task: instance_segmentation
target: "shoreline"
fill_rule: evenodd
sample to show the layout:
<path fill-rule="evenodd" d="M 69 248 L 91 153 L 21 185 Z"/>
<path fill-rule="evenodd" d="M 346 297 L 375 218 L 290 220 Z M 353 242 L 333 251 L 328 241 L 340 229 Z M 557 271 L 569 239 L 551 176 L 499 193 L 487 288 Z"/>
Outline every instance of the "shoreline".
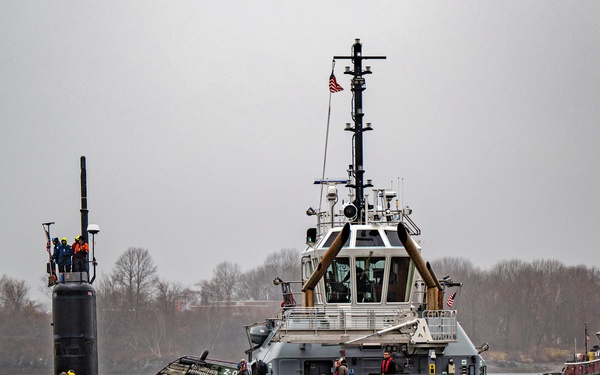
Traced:
<path fill-rule="evenodd" d="M 560 373 L 564 365 L 565 364 L 552 362 L 550 363 L 526 363 L 511 361 L 486 361 L 487 369 L 487 373 L 513 374 L 530 373 L 544 374 L 547 373 Z"/>

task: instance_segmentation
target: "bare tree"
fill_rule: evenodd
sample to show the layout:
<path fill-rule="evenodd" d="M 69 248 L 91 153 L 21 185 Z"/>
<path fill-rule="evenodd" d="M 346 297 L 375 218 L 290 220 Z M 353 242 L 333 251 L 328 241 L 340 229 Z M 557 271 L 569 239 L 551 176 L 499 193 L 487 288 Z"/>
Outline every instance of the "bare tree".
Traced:
<path fill-rule="evenodd" d="M 511 350 L 516 353 L 520 348 L 522 343 L 519 336 L 518 326 L 522 319 L 524 309 L 527 309 L 523 288 L 526 287 L 525 276 L 528 265 L 523 261 L 516 259 L 500 261 L 499 263 L 491 269 L 490 274 L 495 283 L 494 288 L 490 294 L 490 300 L 496 307 L 496 311 L 492 319 L 497 319 L 495 335 L 501 338 L 501 347 L 508 351 Z"/>
<path fill-rule="evenodd" d="M 27 297 L 29 293 L 30 289 L 24 280 L 18 280 L 10 278 L 5 275 L 4 274 L 0 280 L 0 305 L 4 310 L 16 312 L 22 311 L 26 307 L 31 307 L 32 303 Z"/>
<path fill-rule="evenodd" d="M 98 282 L 97 293 L 98 298 L 97 303 L 99 309 L 98 320 L 99 335 L 102 343 L 105 338 L 113 337 L 118 337 L 119 332 L 125 328 L 124 315 L 122 307 L 123 303 L 124 295 L 118 286 L 112 274 L 108 275 L 103 275 Z M 102 349 L 106 352 L 117 348 L 114 338 L 109 346 Z"/>
<path fill-rule="evenodd" d="M 560 280 L 564 274 L 564 266 L 556 260 L 539 260 L 532 263 L 532 272 L 534 276 L 532 280 L 532 287 L 533 291 L 531 299 L 531 314 L 534 329 L 530 332 L 531 340 L 534 344 L 536 349 L 534 355 L 539 356 L 543 351 L 542 346 L 551 345 L 556 342 L 557 336 L 557 329 L 554 317 L 560 316 L 563 302 L 566 297 L 565 292 L 561 284 L 555 281 Z"/>
<path fill-rule="evenodd" d="M 199 304 L 205 306 L 209 305 L 213 301 L 217 299 L 216 292 L 215 293 L 216 286 L 213 286 L 209 280 L 202 280 L 196 284 L 200 289 L 199 293 L 200 299 Z"/>
<path fill-rule="evenodd" d="M 241 271 L 238 264 L 225 261 L 218 264 L 214 269 L 212 282 L 213 286 L 217 286 L 217 294 L 220 301 L 225 300 L 229 306 L 233 296 L 233 292 L 238 282 Z"/>
<path fill-rule="evenodd" d="M 51 341 L 51 335 L 48 329 L 50 320 L 49 316 L 42 311 L 38 302 L 30 300 L 28 296 L 30 289 L 24 280 L 13 279 L 5 275 L 0 278 L 0 338 L 0 367 L 5 369 L 24 362 L 24 358 L 34 358 L 43 361 L 48 359 L 47 349 L 47 343 Z"/>
<path fill-rule="evenodd" d="M 288 249 L 282 249 L 278 252 L 270 254 L 266 259 L 264 263 L 266 273 L 271 282 L 275 277 L 279 277 L 283 280 L 288 281 L 299 281 L 301 276 L 300 253 L 297 249 L 286 248 Z"/>
<path fill-rule="evenodd" d="M 193 294 L 189 289 L 184 287 L 180 282 L 171 282 L 164 280 L 157 280 L 156 284 L 155 305 L 158 311 L 162 315 L 169 319 L 172 319 L 178 311 L 184 309 L 190 298 L 192 298 Z"/>
<path fill-rule="evenodd" d="M 165 316 L 156 311 L 147 311 L 148 319 L 144 319 L 145 324 L 143 329 L 140 332 L 140 343 L 157 358 L 162 358 L 163 349 L 167 344 L 167 325 Z"/>
<path fill-rule="evenodd" d="M 275 291 L 275 287 L 272 282 L 274 277 L 269 273 L 266 270 L 265 266 L 261 266 L 248 271 L 243 274 L 237 285 L 236 295 L 242 300 L 265 300 L 272 299 Z"/>
<path fill-rule="evenodd" d="M 236 292 L 237 296 L 243 299 L 266 300 L 277 300 L 282 298 L 280 287 L 273 284 L 273 280 L 278 277 L 285 281 L 301 281 L 300 253 L 295 249 L 283 249 L 278 252 L 269 255 L 265 260 L 264 264 L 243 274 L 237 285 Z"/>
<path fill-rule="evenodd" d="M 124 294 L 123 304 L 129 311 L 133 311 L 136 319 L 140 310 L 148 309 L 152 295 L 155 289 L 155 285 L 157 269 L 150 254 L 146 249 L 130 247 L 117 259 L 112 276 L 115 282 L 115 286 Z"/>
<path fill-rule="evenodd" d="M 201 299 L 200 303 L 205 306 L 210 304 L 220 306 L 223 301 L 228 305 L 230 304 L 236 287 L 239 282 L 241 274 L 240 268 L 238 264 L 225 261 L 218 264 L 213 271 L 213 276 L 210 281 L 202 280 L 196 284 L 200 289 L 199 293 Z"/>
<path fill-rule="evenodd" d="M 122 301 L 124 297 L 119 285 L 116 280 L 113 276 L 113 274 L 108 275 L 104 275 L 99 280 L 97 289 L 98 291 L 99 301 L 101 304 L 103 310 L 113 310 L 120 309 L 122 305 Z"/>

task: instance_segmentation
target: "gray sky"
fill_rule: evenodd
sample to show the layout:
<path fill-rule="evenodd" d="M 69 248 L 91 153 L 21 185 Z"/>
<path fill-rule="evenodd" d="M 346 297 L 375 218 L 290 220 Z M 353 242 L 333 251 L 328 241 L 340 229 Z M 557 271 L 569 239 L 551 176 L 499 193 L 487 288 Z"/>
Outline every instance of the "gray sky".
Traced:
<path fill-rule="evenodd" d="M 158 2 L 0 1 L 0 172 L 2 176 L 0 229 L 4 242 L 0 274 L 26 280 L 33 289 L 40 287 L 46 260 L 42 222 L 55 221 L 52 235 L 73 239 L 79 230 L 79 156 L 87 156 L 90 221 L 102 227 L 95 244 L 101 272 L 108 273 L 121 253 L 130 246 L 149 249 L 162 277 L 190 285 L 210 277 L 215 264 L 227 260 L 239 263 L 244 271 L 260 264 L 268 254 L 284 248 L 304 249 L 305 230 L 314 223 L 304 211 L 319 204 L 319 188 L 311 182 L 321 174 L 329 92 L 327 86 L 333 55 L 349 55 L 354 38 L 361 38 L 365 55 L 387 55 L 387 60 L 370 60 L 374 74 L 366 78 L 365 118 L 376 130 L 365 135 L 366 177 L 385 187 L 404 178 L 404 202 L 414 209 L 413 218 L 423 231 L 424 256 L 432 260 L 445 256 L 466 257 L 485 269 L 504 259 L 557 259 L 567 264 L 599 265 L 595 235 L 600 219 L 598 190 L 600 172 L 600 1 L 391 2 L 333 1 L 218 1 Z M 336 63 L 337 79 L 346 90 L 333 96 L 327 177 L 344 177 L 350 160 L 350 134 L 341 130 L 350 119 L 349 77 L 341 73 L 348 60 Z"/>

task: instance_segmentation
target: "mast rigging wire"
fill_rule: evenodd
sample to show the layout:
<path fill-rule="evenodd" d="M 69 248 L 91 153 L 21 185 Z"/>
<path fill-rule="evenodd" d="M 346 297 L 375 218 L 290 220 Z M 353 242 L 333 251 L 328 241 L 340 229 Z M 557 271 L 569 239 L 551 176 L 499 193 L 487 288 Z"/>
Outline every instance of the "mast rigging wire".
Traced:
<path fill-rule="evenodd" d="M 330 89 L 328 108 L 327 122 L 326 129 L 326 136 L 324 150 L 323 164 L 321 180 L 320 198 L 318 212 L 321 212 L 324 184 L 326 165 L 328 145 L 328 140 L 330 124 L 331 110 L 331 103 L 332 93 Z M 332 59 L 332 74 L 334 73 L 335 63 L 335 59 Z"/>

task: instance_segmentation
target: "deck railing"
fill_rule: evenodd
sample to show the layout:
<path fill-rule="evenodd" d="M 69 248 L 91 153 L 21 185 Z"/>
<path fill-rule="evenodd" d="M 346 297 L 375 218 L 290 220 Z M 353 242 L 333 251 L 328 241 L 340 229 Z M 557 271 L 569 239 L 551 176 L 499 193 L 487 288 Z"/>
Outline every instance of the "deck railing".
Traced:
<path fill-rule="evenodd" d="M 357 307 L 346 308 L 338 307 L 317 307 L 311 308 L 295 307 L 282 311 L 280 329 L 287 334 L 292 334 L 296 331 L 314 331 L 314 333 L 332 331 L 341 331 L 345 333 L 352 333 L 352 331 L 364 331 L 376 332 L 400 326 L 417 318 L 417 314 L 407 309 L 384 307 L 379 308 Z M 451 310 L 423 312 L 423 317 L 429 329 L 433 341 L 441 341 L 446 342 L 456 340 L 456 312 Z"/>
<path fill-rule="evenodd" d="M 314 308 L 296 307 L 283 312 L 282 327 L 285 330 L 340 330 L 344 331 L 349 330 L 372 330 L 377 331 L 394 325 L 394 323 L 401 314 L 403 309 L 377 308 L 330 308 L 324 307 Z"/>
<path fill-rule="evenodd" d="M 428 310 L 423 312 L 423 317 L 427 323 L 433 340 L 436 341 L 455 341 L 457 338 L 457 327 L 456 310 Z"/>

